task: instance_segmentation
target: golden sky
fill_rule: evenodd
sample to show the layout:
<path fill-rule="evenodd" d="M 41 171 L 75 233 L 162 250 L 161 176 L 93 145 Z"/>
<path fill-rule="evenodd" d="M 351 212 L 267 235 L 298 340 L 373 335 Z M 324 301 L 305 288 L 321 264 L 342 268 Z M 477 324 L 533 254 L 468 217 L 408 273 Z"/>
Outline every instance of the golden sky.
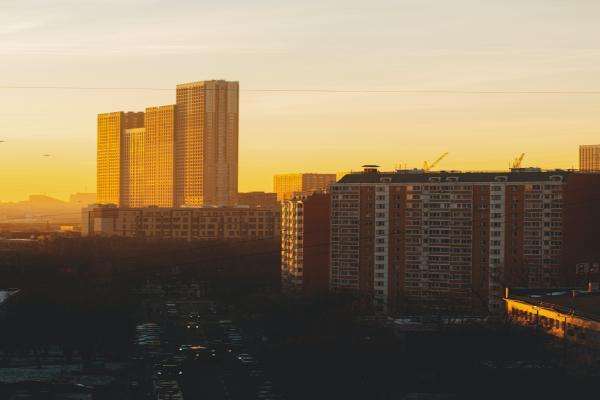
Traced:
<path fill-rule="evenodd" d="M 248 92 L 244 89 L 284 89 L 506 91 L 600 91 L 600 3 L 596 0 L 507 0 L 500 2 L 473 0 L 351 0 L 259 1 L 225 0 L 217 2 L 158 0 L 1 0 L 0 5 L 0 86 L 156 87 L 173 89 L 177 83 L 208 79 L 240 80 L 240 190 L 272 190 L 272 174 L 290 172 L 333 172 L 357 169 L 364 163 L 376 163 L 388 170 L 401 163 L 415 168 L 447 151 L 451 154 L 439 165 L 444 169 L 504 169 L 521 151 L 526 153 L 524 166 L 577 168 L 577 145 L 600 142 L 600 94 L 523 94 L 399 93 L 391 94 Z M 0 201 L 17 200 L 38 192 L 65 199 L 73 191 L 95 191 L 96 113 L 119 110 L 142 110 L 148 106 L 174 103 L 174 91 L 108 90 L 45 90 L 0 88 L 0 147 Z"/>

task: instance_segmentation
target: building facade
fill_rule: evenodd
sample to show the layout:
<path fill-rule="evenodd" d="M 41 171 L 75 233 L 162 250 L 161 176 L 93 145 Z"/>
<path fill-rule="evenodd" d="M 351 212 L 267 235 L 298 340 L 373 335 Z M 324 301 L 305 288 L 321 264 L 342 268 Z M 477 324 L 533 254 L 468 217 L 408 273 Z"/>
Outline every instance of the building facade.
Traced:
<path fill-rule="evenodd" d="M 147 108 L 145 112 L 117 112 L 98 115 L 97 180 L 98 203 L 103 204 L 113 204 L 123 207 L 141 207 L 150 206 L 169 207 L 232 206 L 236 204 L 238 177 L 238 124 L 239 82 L 217 81 L 205 81 L 178 85 L 176 94 L 177 104 Z"/>
<path fill-rule="evenodd" d="M 600 357 L 600 293 L 592 288 L 592 284 L 587 290 L 556 288 L 549 290 L 523 290 L 507 291 L 505 301 L 507 315 L 514 324 L 537 329 L 569 344 L 575 344 L 574 350 L 582 350 L 578 356 L 582 356 L 591 361 L 597 361 Z"/>
<path fill-rule="evenodd" d="M 122 153 L 122 140 L 126 130 L 134 128 L 143 128 L 144 124 L 144 112 L 114 112 L 112 113 L 99 114 L 97 120 L 97 202 L 104 204 L 122 204 L 124 198 L 122 176 L 122 171 L 124 167 Z"/>
<path fill-rule="evenodd" d="M 132 208 L 118 208 L 111 205 L 95 205 L 82 210 L 82 236 L 112 236 L 157 239 L 169 239 L 193 241 L 198 240 L 205 240 L 274 239 L 279 238 L 281 221 L 279 211 L 271 209 L 226 207 L 186 208 L 169 208 L 149 207 L 136 209 Z"/>
<path fill-rule="evenodd" d="M 235 205 L 238 186 L 238 152 L 239 86 L 238 82 L 218 81 L 202 81 L 177 85 L 176 94 L 176 125 L 175 132 L 177 145 L 175 149 L 176 165 L 176 176 L 175 197 L 177 206 L 200 206 L 205 205 L 228 206 Z"/>
<path fill-rule="evenodd" d="M 174 167 L 175 129 L 175 106 L 170 104 L 165 106 L 145 108 L 145 131 L 144 144 L 145 150 L 143 162 L 144 178 L 144 200 L 141 204 L 131 207 L 144 207 L 148 206 L 169 207 L 174 207 L 174 181 L 175 171 Z"/>
<path fill-rule="evenodd" d="M 579 170 L 582 172 L 600 172 L 600 145 L 580 145 L 579 148 Z"/>
<path fill-rule="evenodd" d="M 256 192 L 247 192 L 243 193 L 238 193 L 237 198 L 237 204 L 240 205 L 252 207 L 264 207 L 269 208 L 278 207 L 278 205 L 276 193 Z"/>
<path fill-rule="evenodd" d="M 600 258 L 594 238 L 600 236 L 600 180 L 596 175 L 562 171 L 541 171 L 534 168 L 509 172 L 487 173 L 444 172 L 440 173 L 381 173 L 375 170 L 347 175 L 332 187 L 330 283 L 331 290 L 352 291 L 365 295 L 379 311 L 414 304 L 441 304 L 500 311 L 504 286 L 545 287 L 559 286 L 575 279 L 574 271 L 577 263 Z"/>
<path fill-rule="evenodd" d="M 314 294 L 328 291 L 329 273 L 330 208 L 331 200 L 330 195 L 326 193 L 315 193 L 308 195 L 295 197 L 282 203 L 281 228 L 282 252 L 281 267 L 282 289 L 287 292 Z"/>
<path fill-rule="evenodd" d="M 145 128 L 126 129 L 122 139 L 122 166 L 121 171 L 122 207 L 141 207 L 145 205 L 145 194 L 144 175 L 145 169 L 144 161 L 145 157 L 144 148 L 144 140 Z"/>
<path fill-rule="evenodd" d="M 280 174 L 274 176 L 274 190 L 277 195 L 277 201 L 281 202 L 285 200 L 289 200 L 298 195 L 303 195 L 318 192 L 326 191 L 330 185 L 336 182 L 336 174 L 296 173 L 298 174 Z"/>

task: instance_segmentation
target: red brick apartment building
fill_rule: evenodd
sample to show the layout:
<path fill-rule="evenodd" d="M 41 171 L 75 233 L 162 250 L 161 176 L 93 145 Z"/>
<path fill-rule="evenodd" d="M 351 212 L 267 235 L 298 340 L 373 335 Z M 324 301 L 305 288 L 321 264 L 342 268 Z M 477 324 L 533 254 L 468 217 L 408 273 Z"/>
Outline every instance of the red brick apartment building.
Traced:
<path fill-rule="evenodd" d="M 378 311 L 386 311 L 412 304 L 443 305 L 449 307 L 464 307 L 500 312 L 504 287 L 555 287 L 576 283 L 575 268 L 577 263 L 600 261 L 600 175 L 558 170 L 514 169 L 509 172 L 444 172 L 400 171 L 389 173 L 380 172 L 375 168 L 367 168 L 365 172 L 348 174 L 331 187 L 331 234 L 330 289 L 355 291 L 367 297 Z"/>
<path fill-rule="evenodd" d="M 329 272 L 330 208 L 331 198 L 329 194 L 323 193 L 315 193 L 308 195 L 297 196 L 290 200 L 285 200 L 282 204 L 282 261 L 281 265 L 282 287 L 285 292 L 294 292 L 308 294 L 314 294 L 328 291 L 329 285 Z"/>

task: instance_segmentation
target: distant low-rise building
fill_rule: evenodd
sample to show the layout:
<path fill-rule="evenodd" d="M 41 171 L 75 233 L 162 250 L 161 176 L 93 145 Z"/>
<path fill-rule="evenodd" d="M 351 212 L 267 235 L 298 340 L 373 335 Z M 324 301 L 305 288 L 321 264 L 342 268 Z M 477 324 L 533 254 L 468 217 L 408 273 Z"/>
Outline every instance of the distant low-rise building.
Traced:
<path fill-rule="evenodd" d="M 579 170 L 582 172 L 600 172 L 600 145 L 581 145 L 579 148 Z"/>
<path fill-rule="evenodd" d="M 156 207 L 136 208 L 118 208 L 113 205 L 95 205 L 82 210 L 82 236 L 113 236 L 164 239 L 197 240 L 273 239 L 279 237 L 280 231 L 280 212 L 274 209 L 231 207 L 181 208 L 160 208 Z"/>
<path fill-rule="evenodd" d="M 600 346 L 600 292 L 591 283 L 587 290 L 569 289 L 562 288 L 541 290 L 537 289 L 520 289 L 508 290 L 504 299 L 508 316 L 515 324 L 538 328 L 550 335 L 594 349 L 599 356 Z"/>
<path fill-rule="evenodd" d="M 274 190 L 277 194 L 277 199 L 280 203 L 285 200 L 289 200 L 298 195 L 304 195 L 316 192 L 326 191 L 330 185 L 336 182 L 336 174 L 302 173 L 296 173 L 294 174 L 280 174 L 274 176 Z"/>
<path fill-rule="evenodd" d="M 79 215 L 82 208 L 96 203 L 96 197 L 94 193 L 76 193 L 71 195 L 69 201 L 65 201 L 47 196 L 43 195 L 30 195 L 28 199 L 23 201 L 4 203 L 0 203 L 0 222 L 7 222 L 15 224 L 45 223 L 73 224 L 79 221 Z"/>
<path fill-rule="evenodd" d="M 238 205 L 253 207 L 273 208 L 278 206 L 277 197 L 277 193 L 271 193 L 259 191 L 253 192 L 238 193 L 237 197 L 237 201 Z"/>

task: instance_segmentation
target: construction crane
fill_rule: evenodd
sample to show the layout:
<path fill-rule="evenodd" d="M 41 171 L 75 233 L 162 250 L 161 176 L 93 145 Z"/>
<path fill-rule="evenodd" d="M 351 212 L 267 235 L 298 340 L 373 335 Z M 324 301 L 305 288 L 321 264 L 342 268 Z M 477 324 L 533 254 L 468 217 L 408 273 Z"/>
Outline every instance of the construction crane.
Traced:
<path fill-rule="evenodd" d="M 525 153 L 521 153 L 521 155 L 514 160 L 512 164 L 512 168 L 519 169 L 517 168 L 521 168 L 521 165 L 525 155 Z"/>
<path fill-rule="evenodd" d="M 429 172 L 432 169 L 443 159 L 448 155 L 448 152 L 445 152 L 432 163 L 430 164 L 429 165 L 427 161 L 424 161 L 423 167 L 423 171 L 425 172 Z"/>

